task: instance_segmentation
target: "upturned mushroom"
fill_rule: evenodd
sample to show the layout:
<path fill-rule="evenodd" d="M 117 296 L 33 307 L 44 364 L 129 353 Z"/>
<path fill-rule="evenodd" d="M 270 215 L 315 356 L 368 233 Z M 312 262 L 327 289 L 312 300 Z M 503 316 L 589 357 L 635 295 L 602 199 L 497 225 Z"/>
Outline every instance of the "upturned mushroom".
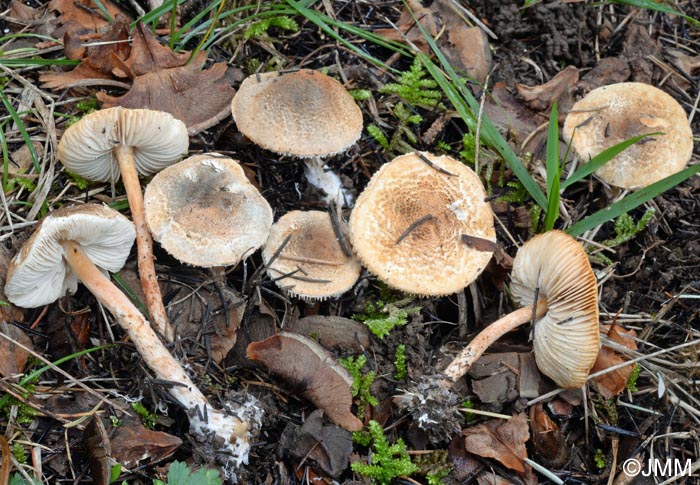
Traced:
<path fill-rule="evenodd" d="M 326 167 L 320 159 L 344 152 L 359 139 L 362 132 L 363 122 L 362 112 L 345 88 L 333 78 L 317 71 L 305 69 L 288 73 L 272 72 L 252 75 L 244 80 L 231 103 L 232 115 L 240 132 L 263 148 L 277 153 L 305 159 L 306 175 L 309 182 L 325 191 L 331 200 L 340 200 L 344 196 L 340 178 Z"/>
<path fill-rule="evenodd" d="M 153 259 L 152 240 L 145 221 L 143 205 L 143 196 L 138 178 L 139 174 L 150 175 L 176 162 L 187 152 L 189 141 L 185 125 L 167 113 L 149 110 L 133 110 L 116 107 L 91 113 L 67 129 L 59 143 L 57 155 L 65 166 L 81 176 L 94 181 L 115 182 L 120 175 L 125 188 L 136 230 L 139 272 L 150 316 L 158 332 L 168 341 L 172 341 L 174 336 L 163 303 Z"/>
<path fill-rule="evenodd" d="M 385 283 L 410 294 L 439 296 L 453 293 L 466 287 L 479 276 L 491 258 L 495 247 L 495 230 L 491 208 L 485 200 L 487 194 L 479 178 L 471 169 L 447 156 L 438 156 L 420 152 L 400 156 L 379 168 L 358 198 L 350 217 L 350 235 L 352 244 L 363 265 Z"/>
<path fill-rule="evenodd" d="M 201 267 L 218 267 L 238 264 L 243 258 L 263 245 L 268 237 L 273 218 L 272 210 L 268 203 L 248 180 L 238 161 L 213 153 L 193 156 L 158 173 L 147 186 L 144 197 L 146 220 L 155 240 L 169 253 L 182 262 Z"/>
<path fill-rule="evenodd" d="M 291 294 L 306 300 L 323 300 L 341 295 L 352 287 L 359 277 L 361 265 L 351 252 L 346 253 L 334 229 L 330 215 L 326 212 L 318 211 L 292 211 L 281 217 L 272 227 L 269 238 L 263 249 L 263 260 L 268 267 L 267 272 L 276 284 Z M 340 237 L 347 238 L 347 225 L 338 220 Z"/>
<path fill-rule="evenodd" d="M 510 286 L 513 297 L 522 307 L 491 324 L 472 340 L 443 372 L 449 380 L 446 385 L 456 381 L 465 374 L 491 344 L 506 333 L 527 322 L 534 321 L 534 349 L 536 362 L 541 372 L 562 388 L 578 388 L 584 384 L 599 352 L 598 303 L 596 280 L 585 252 L 577 241 L 562 231 L 554 230 L 534 237 L 525 243 L 514 258 Z"/>
<path fill-rule="evenodd" d="M 591 91 L 573 106 L 566 118 L 563 128 L 563 136 L 571 142 L 577 153 L 586 161 L 613 146 L 636 136 L 657 132 L 663 133 L 647 138 L 629 147 L 596 171 L 596 175 L 606 183 L 626 189 L 640 189 L 682 170 L 690 159 L 693 149 L 693 136 L 684 109 L 670 95 L 651 85 L 635 82 L 627 82 L 600 87 Z"/>
<path fill-rule="evenodd" d="M 167 350 L 147 321 L 124 293 L 115 286 L 103 272 L 109 271 L 116 272 L 123 266 L 135 238 L 134 225 L 119 213 L 105 206 L 88 204 L 81 206 L 58 209 L 45 217 L 30 238 L 11 262 L 8 272 L 5 292 L 10 301 L 20 306 L 33 307 L 49 304 L 69 291 L 74 292 L 80 280 L 103 306 L 108 310 L 127 333 L 145 362 L 159 380 L 175 383 L 167 387 L 172 398 L 187 411 L 192 431 L 203 441 L 218 451 L 217 458 L 230 468 L 235 468 L 246 462 L 251 440 L 261 417 L 261 411 L 250 396 L 235 402 L 228 402 L 225 411 L 213 408 L 182 367 Z"/>

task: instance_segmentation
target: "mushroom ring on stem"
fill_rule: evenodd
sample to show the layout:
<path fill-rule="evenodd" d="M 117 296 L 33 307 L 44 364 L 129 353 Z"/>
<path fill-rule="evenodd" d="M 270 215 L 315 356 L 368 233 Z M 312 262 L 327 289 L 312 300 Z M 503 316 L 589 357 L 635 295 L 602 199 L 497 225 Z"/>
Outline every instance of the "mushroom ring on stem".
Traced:
<path fill-rule="evenodd" d="M 88 204 L 81 206 L 58 209 L 44 218 L 34 233 L 11 262 L 8 270 L 5 294 L 16 305 L 27 307 L 46 305 L 63 296 L 66 291 L 75 291 L 80 280 L 112 315 L 127 333 L 145 362 L 159 380 L 175 383 L 167 389 L 173 399 L 187 411 L 191 428 L 198 438 L 222 452 L 221 458 L 231 477 L 233 469 L 247 462 L 249 443 L 262 413 L 252 398 L 229 404 L 227 411 L 213 408 L 175 358 L 170 354 L 147 321 L 124 293 L 119 290 L 105 275 L 105 271 L 117 272 L 126 261 L 135 236 L 134 225 L 119 213 L 105 206 Z"/>
<path fill-rule="evenodd" d="M 133 110 L 116 107 L 91 113 L 67 129 L 60 141 L 57 153 L 58 157 L 67 168 L 90 180 L 115 182 L 120 175 L 125 188 L 136 230 L 139 273 L 150 315 L 157 330 L 169 341 L 173 341 L 174 335 L 164 307 L 153 260 L 152 239 L 145 222 L 143 196 L 138 177 L 139 173 L 150 175 L 178 161 L 188 150 L 189 140 L 185 124 L 165 112 L 149 110 Z"/>
<path fill-rule="evenodd" d="M 549 377 L 558 385 L 564 388 L 579 388 L 584 384 L 598 354 L 599 349 L 598 302 L 596 280 L 584 249 L 575 239 L 561 231 L 555 230 L 536 236 L 526 242 L 514 258 L 510 289 L 514 299 L 523 307 L 491 324 L 478 335 L 471 342 L 443 372 L 452 383 L 468 372 L 471 366 L 493 342 L 509 331 L 534 319 L 534 350 L 536 362 L 541 372 Z"/>

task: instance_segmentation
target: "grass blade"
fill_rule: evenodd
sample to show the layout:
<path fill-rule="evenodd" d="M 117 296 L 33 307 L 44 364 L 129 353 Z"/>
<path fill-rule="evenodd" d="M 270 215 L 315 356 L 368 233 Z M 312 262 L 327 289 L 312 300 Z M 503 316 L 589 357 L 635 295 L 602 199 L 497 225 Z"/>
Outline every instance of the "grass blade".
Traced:
<path fill-rule="evenodd" d="M 41 173 L 41 169 L 36 151 L 34 146 L 23 122 L 5 94 L 0 89 L 0 98 L 7 111 L 14 122 L 17 125 L 21 135 L 30 152 L 34 168 L 37 174 Z"/>
<path fill-rule="evenodd" d="M 627 212 L 650 200 L 664 192 L 686 180 L 700 171 L 700 163 L 686 168 L 682 171 L 665 178 L 649 186 L 639 190 L 627 196 L 614 204 L 591 215 L 571 226 L 566 232 L 573 236 L 577 236 L 583 233 L 615 218 L 622 214 Z"/>
<path fill-rule="evenodd" d="M 647 137 L 664 134 L 660 132 L 656 132 L 631 138 L 609 148 L 594 157 L 588 162 L 579 168 L 569 177 L 562 183 L 562 190 L 591 174 L 600 168 L 613 158 L 630 146 Z"/>
<path fill-rule="evenodd" d="M 547 134 L 546 151 L 547 198 L 548 200 L 544 224 L 544 231 L 552 230 L 559 215 L 560 187 L 560 183 L 561 169 L 559 161 L 559 138 L 557 102 L 554 101 L 551 110 Z"/>
<path fill-rule="evenodd" d="M 662 2 L 658 2 L 653 0 L 609 0 L 607 1 L 591 4 L 594 5 L 621 4 L 646 9 L 663 13 L 670 15 L 675 15 L 681 17 L 696 27 L 700 27 L 700 21 L 679 11 L 676 10 Z"/>

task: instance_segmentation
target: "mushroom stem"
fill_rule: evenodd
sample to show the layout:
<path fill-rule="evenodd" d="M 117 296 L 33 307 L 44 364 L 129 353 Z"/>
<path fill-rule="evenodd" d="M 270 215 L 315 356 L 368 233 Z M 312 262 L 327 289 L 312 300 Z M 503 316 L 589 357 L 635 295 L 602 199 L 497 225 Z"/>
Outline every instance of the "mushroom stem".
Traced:
<path fill-rule="evenodd" d="M 542 318 L 546 313 L 548 308 L 546 299 L 539 299 L 533 311 L 534 305 L 529 305 L 521 308 L 501 318 L 488 326 L 473 339 L 448 366 L 443 372 L 448 379 L 445 383 L 447 387 L 456 381 L 468 372 L 473 363 L 479 359 L 488 347 L 505 334 L 521 325 L 530 321 L 535 313 L 535 319 Z"/>
<path fill-rule="evenodd" d="M 172 342 L 174 338 L 174 332 L 167 316 L 157 278 L 153 257 L 153 247 L 152 238 L 145 219 L 144 202 L 134 158 L 133 147 L 120 145 L 115 148 L 115 155 L 118 161 L 136 231 L 136 239 L 138 258 L 138 268 L 141 282 L 145 295 L 147 307 L 152 321 L 156 329 L 168 342 Z"/>
<path fill-rule="evenodd" d="M 172 383 L 168 390 L 172 397 L 189 413 L 191 427 L 202 436 L 206 437 L 213 433 L 219 438 L 223 439 L 227 449 L 234 454 L 234 458 L 239 459 L 242 452 L 247 456 L 248 442 L 248 433 L 251 428 L 250 422 L 242 416 L 248 406 L 245 404 L 237 410 L 239 415 L 231 415 L 211 407 L 205 397 L 192 381 L 178 362 L 167 350 L 148 322 L 123 292 L 118 289 L 93 263 L 76 241 L 61 241 L 64 251 L 64 257 L 79 280 L 86 286 L 102 305 L 110 311 L 130 337 L 139 353 L 158 379 Z"/>

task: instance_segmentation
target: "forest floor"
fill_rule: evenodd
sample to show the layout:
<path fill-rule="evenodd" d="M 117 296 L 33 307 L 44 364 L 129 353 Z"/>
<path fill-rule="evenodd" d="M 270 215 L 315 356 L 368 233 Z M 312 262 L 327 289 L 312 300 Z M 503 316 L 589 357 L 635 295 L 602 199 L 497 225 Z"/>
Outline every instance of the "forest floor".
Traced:
<path fill-rule="evenodd" d="M 302 161 L 262 149 L 240 133 L 228 110 L 231 97 L 246 76 L 273 70 L 319 69 L 340 81 L 354 96 L 366 123 L 358 143 L 325 161 L 339 175 L 346 192 L 356 199 L 380 166 L 413 149 L 450 156 L 474 168 L 488 188 L 496 223 L 498 254 L 479 279 L 463 291 L 446 297 L 413 297 L 388 288 L 365 270 L 350 292 L 313 304 L 284 294 L 264 271 L 259 251 L 219 275 L 178 262 L 155 243 L 157 268 L 168 311 L 179 338 L 170 348 L 186 364 L 191 377 L 216 406 L 243 393 L 255 396 L 265 413 L 246 464 L 237 470 L 239 483 L 419 483 L 568 483 L 700 483 L 700 177 L 692 175 L 614 220 L 588 227 L 576 235 L 589 256 L 598 284 L 601 336 L 608 355 L 600 370 L 635 358 L 635 363 L 588 381 L 582 389 L 563 391 L 534 367 L 529 326 L 506 335 L 490 348 L 485 359 L 455 386 L 458 415 L 437 410 L 433 426 L 420 426 L 416 409 L 398 406 L 396 398 L 410 391 L 433 406 L 444 404 L 422 378 L 438 373 L 481 329 L 515 307 L 508 290 L 510 263 L 521 245 L 544 227 L 544 216 L 497 149 L 479 139 L 483 119 L 490 119 L 545 193 L 548 120 L 555 100 L 561 124 L 573 103 L 598 86 L 627 81 L 648 83 L 670 94 L 685 109 L 697 143 L 700 67 L 700 8 L 693 2 L 667 3 L 685 16 L 618 4 L 602 5 L 581 1 L 547 1 L 528 6 L 506 0 L 407 2 L 458 73 L 467 72 L 479 81 L 467 84 L 478 102 L 468 121 L 415 56 L 419 50 L 437 66 L 441 64 L 401 1 L 207 2 L 185 0 L 178 9 L 173 36 L 168 8 L 148 17 L 164 50 L 149 58 L 149 70 L 184 69 L 194 89 L 177 99 L 158 82 L 144 81 L 147 96 L 191 113 L 203 102 L 193 96 L 216 91 L 228 98 L 200 116 L 206 126 L 190 137 L 189 154 L 216 152 L 238 160 L 277 218 L 293 210 L 327 210 L 322 193 L 307 182 Z M 0 482 L 21 483 L 108 483 L 113 469 L 121 472 L 115 483 L 210 483 L 199 475 L 180 481 L 166 472 L 175 459 L 195 469 L 219 466 L 188 430 L 187 417 L 168 397 L 167 386 L 157 381 L 119 328 L 83 287 L 49 306 L 26 310 L 10 304 L 0 290 L 0 410 L 2 461 Z M 0 213 L 0 284 L 13 257 L 44 215 L 64 205 L 102 202 L 130 216 L 122 183 L 90 183 L 66 171 L 55 154 L 65 128 L 93 109 L 110 105 L 142 79 L 128 61 L 127 23 L 152 10 L 143 0 L 14 1 L 0 12 L 0 67 L 3 201 Z M 329 363 L 307 362 L 304 353 L 276 357 L 309 372 L 292 384 L 246 358 L 247 344 L 273 336 L 282 329 L 314 337 L 351 368 L 359 389 L 352 408 L 366 431 L 355 436 L 315 414 L 311 400 L 333 401 L 337 389 L 307 387 Z M 564 230 L 633 193 L 612 188 L 591 175 L 563 190 L 554 227 Z M 140 299 L 135 249 L 117 278 Z M 175 50 L 207 52 L 199 63 L 165 66 L 172 59 L 189 59 L 169 51 L 170 39 Z M 396 324 L 383 339 L 372 334 L 362 320 Z M 574 156 L 561 141 L 565 177 Z M 27 382 L 20 377 L 59 360 Z M 107 22 L 98 3 L 123 27 Z M 363 473 L 354 463 L 376 465 Z M 214 30 L 204 23 L 218 15 Z M 650 465 L 662 468 L 635 476 Z M 698 163 L 696 144 L 690 165 Z"/>

